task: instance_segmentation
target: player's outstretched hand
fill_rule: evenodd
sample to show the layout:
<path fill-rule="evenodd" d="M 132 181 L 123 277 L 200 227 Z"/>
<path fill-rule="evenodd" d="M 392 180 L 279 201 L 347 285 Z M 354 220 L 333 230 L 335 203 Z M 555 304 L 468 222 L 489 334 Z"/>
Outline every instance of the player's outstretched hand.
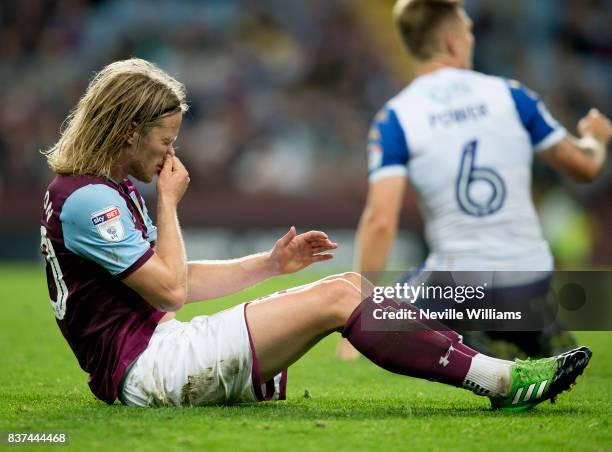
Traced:
<path fill-rule="evenodd" d="M 591 109 L 587 115 L 579 121 L 577 129 L 581 136 L 592 136 L 601 142 L 605 145 L 612 140 L 612 124 L 608 118 L 596 109 Z"/>
<path fill-rule="evenodd" d="M 281 274 L 293 273 L 302 269 L 313 263 L 328 260 L 333 258 L 333 254 L 327 252 L 338 248 L 337 244 L 330 241 L 328 237 L 324 232 L 318 231 L 311 231 L 297 235 L 296 229 L 293 225 L 287 234 L 278 240 L 271 252 L 270 258 L 276 273 Z"/>
<path fill-rule="evenodd" d="M 176 204 L 181 200 L 186 190 L 190 180 L 189 175 L 185 167 L 179 159 L 175 155 L 168 153 L 166 157 L 157 182 L 157 190 L 158 196 L 169 202 Z"/>

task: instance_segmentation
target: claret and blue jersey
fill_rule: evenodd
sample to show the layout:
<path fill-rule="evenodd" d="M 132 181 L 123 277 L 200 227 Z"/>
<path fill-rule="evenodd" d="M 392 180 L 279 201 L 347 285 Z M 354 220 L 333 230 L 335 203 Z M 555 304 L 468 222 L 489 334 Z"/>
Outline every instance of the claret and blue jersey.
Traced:
<path fill-rule="evenodd" d="M 548 246 L 543 239 L 538 219 L 531 199 L 531 167 L 534 154 L 555 145 L 567 135 L 565 129 L 551 117 L 541 100 L 518 82 L 463 69 L 445 68 L 419 77 L 385 105 L 375 118 L 369 136 L 369 180 L 374 182 L 387 177 L 406 176 L 416 191 L 424 220 L 426 236 L 431 252 L 426 264 L 427 269 L 502 270 L 550 270 L 553 264 Z"/>
<path fill-rule="evenodd" d="M 60 329 L 74 352 L 82 368 L 90 374 L 89 384 L 94 394 L 110 404 L 116 399 L 120 381 L 128 365 L 145 349 L 156 326 L 164 313 L 156 310 L 120 280 L 142 266 L 154 254 L 153 247 L 158 233 L 148 214 L 144 202 L 134 185 L 128 180 L 116 183 L 108 179 L 90 176 L 57 176 L 50 184 L 44 198 L 41 220 L 41 250 L 46 261 L 47 279 L 51 304 Z"/>

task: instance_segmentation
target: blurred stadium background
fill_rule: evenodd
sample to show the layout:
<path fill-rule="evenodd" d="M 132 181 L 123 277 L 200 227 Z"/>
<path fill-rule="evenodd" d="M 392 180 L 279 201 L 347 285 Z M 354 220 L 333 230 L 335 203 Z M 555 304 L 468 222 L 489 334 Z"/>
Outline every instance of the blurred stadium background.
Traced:
<path fill-rule="evenodd" d="M 330 231 L 343 246 L 333 266 L 351 266 L 353 234 L 366 193 L 366 139 L 370 120 L 383 103 L 412 79 L 411 65 L 396 37 L 391 20 L 392 0 L 204 0 L 200 1 L 92 0 L 1 0 L 0 5 L 0 241 L 0 260 L 36 260 L 38 255 L 38 226 L 43 193 L 52 175 L 39 151 L 49 147 L 57 140 L 60 124 L 83 92 L 92 73 L 113 60 L 136 56 L 152 60 L 186 84 L 191 106 L 183 124 L 178 151 L 192 174 L 191 186 L 179 209 L 191 258 L 231 258 L 270 247 L 279 234 L 293 224 L 301 230 L 314 227 Z M 465 6 L 475 23 L 475 70 L 517 78 L 539 93 L 556 117 L 571 131 L 591 105 L 612 116 L 612 0 L 465 0 Z M 610 165 L 598 183 L 580 186 L 570 184 L 536 163 L 534 193 L 546 231 L 562 268 L 610 265 L 612 261 L 612 202 Z M 419 263 L 425 254 L 414 196 L 408 193 L 402 220 L 405 229 L 394 251 L 393 266 L 398 269 Z M 152 207 L 154 193 L 151 186 L 142 188 Z"/>

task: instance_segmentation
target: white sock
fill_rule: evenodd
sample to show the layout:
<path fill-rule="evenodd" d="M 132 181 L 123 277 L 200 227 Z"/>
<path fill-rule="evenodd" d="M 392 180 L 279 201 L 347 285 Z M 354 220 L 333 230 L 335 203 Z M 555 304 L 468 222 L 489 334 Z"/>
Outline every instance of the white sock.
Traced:
<path fill-rule="evenodd" d="M 476 354 L 473 358 L 468 372 L 463 382 L 463 388 L 471 390 L 478 395 L 491 396 L 504 396 L 508 393 L 510 386 L 510 368 L 513 362 L 490 357 L 482 354 Z"/>

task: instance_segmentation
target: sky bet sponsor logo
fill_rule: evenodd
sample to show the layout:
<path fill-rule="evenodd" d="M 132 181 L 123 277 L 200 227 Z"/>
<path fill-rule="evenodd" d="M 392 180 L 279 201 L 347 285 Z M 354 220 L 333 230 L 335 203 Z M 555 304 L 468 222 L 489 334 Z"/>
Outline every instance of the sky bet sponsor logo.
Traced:
<path fill-rule="evenodd" d="M 92 222 L 94 226 L 97 226 L 108 221 L 118 218 L 120 215 L 119 209 L 116 207 L 106 208 L 105 210 L 95 214 L 91 218 Z"/>
<path fill-rule="evenodd" d="M 103 210 L 96 212 L 91 215 L 91 220 L 101 238 L 108 242 L 117 242 L 122 240 L 125 236 L 125 230 L 123 225 L 118 207 L 114 206 L 110 206 Z"/>

